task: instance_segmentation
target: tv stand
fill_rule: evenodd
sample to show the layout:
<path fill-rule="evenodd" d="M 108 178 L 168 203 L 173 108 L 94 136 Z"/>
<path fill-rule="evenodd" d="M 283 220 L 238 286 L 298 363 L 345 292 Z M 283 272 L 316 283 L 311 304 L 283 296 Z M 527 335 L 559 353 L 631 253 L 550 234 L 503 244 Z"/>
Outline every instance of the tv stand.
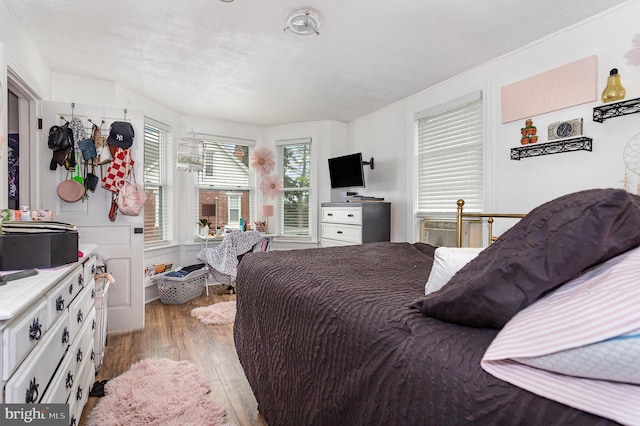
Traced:
<path fill-rule="evenodd" d="M 378 201 L 366 201 L 360 202 L 353 201 L 349 202 L 322 202 L 321 247 L 353 245 L 374 242 L 390 241 L 390 202 Z"/>

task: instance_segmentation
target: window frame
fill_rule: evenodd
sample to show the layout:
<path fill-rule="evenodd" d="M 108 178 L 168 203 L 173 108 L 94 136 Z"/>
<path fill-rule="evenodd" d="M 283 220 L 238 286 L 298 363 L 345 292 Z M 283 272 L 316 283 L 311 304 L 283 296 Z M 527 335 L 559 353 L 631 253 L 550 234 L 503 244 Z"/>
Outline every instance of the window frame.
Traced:
<path fill-rule="evenodd" d="M 237 193 L 238 197 L 242 197 L 244 191 L 248 192 L 248 211 L 245 212 L 242 206 L 242 201 L 240 202 L 239 213 L 243 219 L 250 221 L 255 214 L 255 210 L 257 189 L 254 173 L 248 165 L 248 158 L 256 144 L 255 140 L 205 134 L 195 134 L 195 137 L 202 139 L 204 143 L 204 166 L 194 181 L 194 201 L 192 217 L 194 223 L 199 221 L 200 217 L 201 209 L 200 191 L 212 191 L 217 194 L 216 197 L 218 203 L 216 221 L 214 226 L 220 227 L 222 232 L 225 225 L 222 223 L 218 223 L 218 218 L 221 214 L 220 211 L 224 211 L 228 219 L 230 206 L 228 204 L 228 196 Z M 211 151 L 211 144 L 226 145 L 239 145 L 247 147 L 247 162 L 246 166 L 248 175 L 247 186 L 240 187 L 227 184 L 223 184 L 219 185 L 203 183 L 201 179 L 213 178 L 215 171 L 215 166 L 210 165 L 216 154 Z M 239 226 L 239 220 L 233 223 L 232 229 L 237 229 Z M 220 197 L 226 197 L 225 201 Z M 248 216 L 243 218 L 242 214 Z"/>
<path fill-rule="evenodd" d="M 145 248 L 151 248 L 170 244 L 173 238 L 174 228 L 172 225 L 173 209 L 172 210 L 173 200 L 172 175 L 170 169 L 170 153 L 173 135 L 171 126 L 154 119 L 144 116 L 144 145 L 143 180 L 145 192 L 149 195 L 150 190 L 154 191 L 154 196 L 161 199 L 155 206 L 154 217 L 154 223 L 159 229 L 159 238 L 151 240 L 147 240 L 147 236 L 156 234 L 148 228 L 146 224 L 148 213 L 148 208 L 144 210 L 144 222 Z M 148 137 L 148 129 L 152 129 L 159 133 L 158 142 L 160 145 L 157 150 L 158 162 L 158 177 L 157 181 L 150 181 L 148 170 L 149 166 L 148 144 L 152 141 Z"/>
<path fill-rule="evenodd" d="M 301 138 L 277 140 L 275 143 L 276 147 L 276 155 L 277 173 L 283 180 L 283 191 L 276 201 L 278 206 L 276 214 L 277 234 L 283 238 L 302 241 L 312 241 L 315 234 L 313 228 L 314 219 L 313 208 L 314 204 L 313 200 L 314 184 L 314 146 L 312 137 L 303 137 Z M 284 148 L 295 145 L 308 145 L 309 149 L 306 164 L 309 182 L 308 186 L 286 188 L 284 165 Z M 307 220 L 306 234 L 285 233 L 285 211 L 284 207 L 285 199 L 284 195 L 289 192 L 306 192 L 307 192 Z"/>
<path fill-rule="evenodd" d="M 242 193 L 228 192 L 226 193 L 227 199 L 227 209 L 228 225 L 233 228 L 239 228 L 240 220 L 242 217 Z M 231 220 L 232 216 L 232 212 L 237 209 L 237 220 Z M 232 209 L 232 199 L 234 200 Z"/>
<path fill-rule="evenodd" d="M 484 95 L 485 90 L 475 89 L 462 96 L 427 108 L 423 108 L 411 115 L 411 126 L 413 126 L 415 159 L 413 163 L 413 201 L 414 205 L 413 214 L 414 219 L 429 217 L 447 218 L 455 216 L 456 208 L 456 199 L 465 198 L 463 193 L 454 196 L 450 201 L 447 197 L 446 203 L 430 210 L 428 205 L 421 203 L 421 177 L 425 177 L 421 173 L 422 158 L 421 145 L 424 141 L 419 134 L 420 120 L 440 115 L 460 108 L 466 105 L 473 104 L 479 108 L 479 115 L 475 116 L 475 125 L 474 129 L 478 131 L 473 147 L 473 151 L 481 156 L 480 169 L 475 171 L 476 180 L 478 188 L 471 200 L 465 200 L 465 210 L 471 212 L 484 210 L 486 203 L 486 197 L 488 157 L 486 151 L 486 131 L 485 127 L 487 112 L 486 101 Z M 453 133 L 446 133 L 442 139 L 447 139 Z M 457 147 L 444 147 L 449 151 L 453 151 Z"/>

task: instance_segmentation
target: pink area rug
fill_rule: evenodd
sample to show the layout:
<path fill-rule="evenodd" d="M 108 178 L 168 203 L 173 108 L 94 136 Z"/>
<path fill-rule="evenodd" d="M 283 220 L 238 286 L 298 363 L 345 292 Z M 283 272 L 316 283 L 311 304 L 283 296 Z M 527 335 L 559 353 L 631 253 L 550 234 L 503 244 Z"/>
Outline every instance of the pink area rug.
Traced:
<path fill-rule="evenodd" d="M 236 310 L 236 301 L 228 301 L 224 302 L 219 302 L 209 306 L 205 307 L 194 308 L 191 312 L 191 316 L 197 318 L 204 324 L 221 325 L 233 323 L 235 318 Z"/>
<path fill-rule="evenodd" d="M 202 375 L 193 364 L 187 361 L 175 361 L 168 359 L 146 359 L 132 365 L 128 371 L 106 383 L 105 394 L 88 416 L 86 426 L 124 425 L 225 425 L 225 410 L 209 398 L 210 385 L 207 378 Z"/>

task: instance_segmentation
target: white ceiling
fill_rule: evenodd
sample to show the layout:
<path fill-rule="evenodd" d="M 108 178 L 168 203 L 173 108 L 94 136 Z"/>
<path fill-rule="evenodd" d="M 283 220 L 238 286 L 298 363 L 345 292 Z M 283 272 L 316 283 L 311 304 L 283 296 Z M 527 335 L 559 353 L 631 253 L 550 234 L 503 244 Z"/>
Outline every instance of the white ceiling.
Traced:
<path fill-rule="evenodd" d="M 1 0 L 42 51 L 53 70 L 115 82 L 182 114 L 217 118 L 265 126 L 327 119 L 349 121 L 418 92 L 462 72 L 621 3 L 617 0 L 321 0 L 300 2 L 296 0 L 236 0 L 230 3 L 211 0 Z M 296 36 L 283 31 L 288 13 L 305 7 L 317 11 L 321 21 L 320 36 Z"/>

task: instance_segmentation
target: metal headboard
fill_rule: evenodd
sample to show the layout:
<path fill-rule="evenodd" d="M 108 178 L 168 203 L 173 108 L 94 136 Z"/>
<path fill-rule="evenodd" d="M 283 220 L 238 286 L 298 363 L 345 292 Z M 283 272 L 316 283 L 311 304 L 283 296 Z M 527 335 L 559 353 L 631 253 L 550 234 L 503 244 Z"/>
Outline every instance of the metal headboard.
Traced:
<path fill-rule="evenodd" d="M 456 223 L 457 225 L 456 229 L 457 233 L 457 247 L 462 247 L 463 231 L 462 232 L 463 224 L 463 220 L 466 218 L 486 218 L 488 225 L 488 245 L 495 241 L 498 237 L 493 236 L 493 226 L 494 218 L 522 218 L 526 216 L 525 214 L 504 214 L 482 213 L 463 213 L 464 200 L 460 199 L 457 202 L 457 214 Z"/>

